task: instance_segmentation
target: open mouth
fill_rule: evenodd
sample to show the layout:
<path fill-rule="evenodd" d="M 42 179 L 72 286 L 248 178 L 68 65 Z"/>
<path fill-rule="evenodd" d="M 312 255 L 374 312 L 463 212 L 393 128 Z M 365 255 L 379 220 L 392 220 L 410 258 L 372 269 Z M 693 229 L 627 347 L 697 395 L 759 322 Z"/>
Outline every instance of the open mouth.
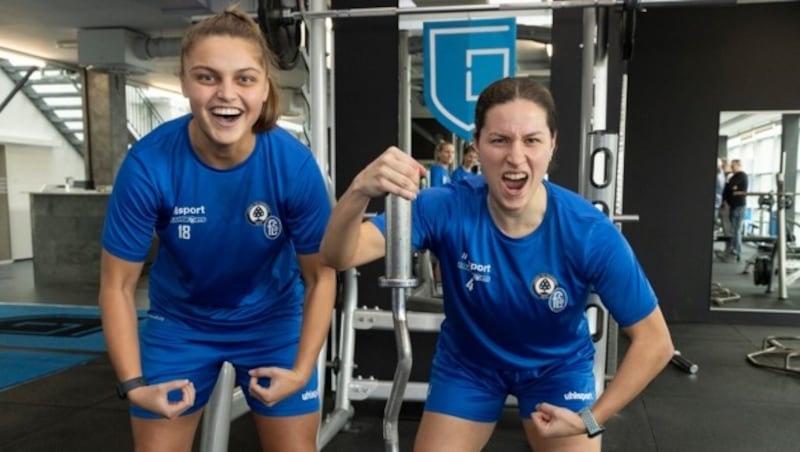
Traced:
<path fill-rule="evenodd" d="M 224 123 L 228 124 L 233 123 L 237 120 L 243 115 L 243 111 L 237 108 L 227 107 L 219 107 L 211 109 L 211 112 L 214 117 Z"/>
<path fill-rule="evenodd" d="M 507 189 L 511 192 L 517 192 L 521 190 L 526 184 L 528 180 L 529 176 L 524 173 L 505 173 L 502 177 L 503 183 Z"/>

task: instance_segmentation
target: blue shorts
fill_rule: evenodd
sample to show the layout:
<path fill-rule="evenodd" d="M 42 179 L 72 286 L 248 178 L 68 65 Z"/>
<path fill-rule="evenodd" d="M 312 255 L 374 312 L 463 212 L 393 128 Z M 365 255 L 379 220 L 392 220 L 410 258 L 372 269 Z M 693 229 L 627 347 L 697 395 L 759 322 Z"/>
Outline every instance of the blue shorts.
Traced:
<path fill-rule="evenodd" d="M 151 384 L 180 379 L 188 379 L 193 382 L 196 390 L 195 404 L 183 414 L 190 414 L 204 407 L 209 400 L 222 365 L 226 360 L 234 366 L 236 373 L 236 384 L 240 386 L 251 411 L 264 416 L 295 416 L 319 411 L 320 407 L 316 368 L 306 387 L 274 405 L 269 407 L 249 394 L 249 370 L 259 367 L 275 366 L 290 369 L 294 364 L 298 345 L 296 340 L 286 341 L 286 334 L 275 334 L 290 329 L 296 330 L 297 319 L 289 319 L 276 322 L 272 321 L 261 327 L 265 333 L 258 338 L 231 342 L 227 336 L 217 342 L 208 338 L 187 337 L 185 324 L 175 327 L 176 323 L 167 318 L 149 316 L 141 336 L 141 359 L 144 378 Z M 130 412 L 133 417 L 155 419 L 161 416 L 131 404 Z M 172 391 L 169 395 L 170 399 L 181 400 L 181 391 Z M 261 386 L 269 386 L 269 378 L 261 378 Z"/>
<path fill-rule="evenodd" d="M 468 363 L 445 350 L 438 348 L 434 358 L 429 383 L 429 390 L 425 406 L 425 410 L 440 413 L 478 422 L 496 422 L 500 418 L 508 395 L 513 395 L 517 398 L 520 418 L 529 419 L 537 404 L 544 402 L 576 411 L 592 404 L 596 398 L 595 379 L 593 373 L 593 360 L 588 360 L 561 367 L 518 371 L 489 369 Z"/>

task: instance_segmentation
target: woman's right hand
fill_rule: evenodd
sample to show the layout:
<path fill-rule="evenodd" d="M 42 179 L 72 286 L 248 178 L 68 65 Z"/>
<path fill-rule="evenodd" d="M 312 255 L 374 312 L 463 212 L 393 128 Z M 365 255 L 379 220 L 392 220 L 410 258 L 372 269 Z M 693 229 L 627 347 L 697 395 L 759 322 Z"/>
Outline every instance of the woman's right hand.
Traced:
<path fill-rule="evenodd" d="M 194 405 L 196 393 L 193 383 L 187 379 L 175 380 L 162 383 L 139 387 L 128 392 L 127 396 L 130 402 L 141 408 L 163 416 L 168 419 L 175 419 L 185 411 Z M 171 391 L 181 390 L 181 400 L 177 401 L 170 401 L 168 395 Z"/>
<path fill-rule="evenodd" d="M 369 198 L 373 198 L 387 194 L 393 194 L 411 200 L 415 199 L 419 190 L 420 176 L 426 174 L 426 169 L 408 154 L 396 147 L 392 146 L 385 151 L 358 174 L 352 184 L 351 189 Z"/>

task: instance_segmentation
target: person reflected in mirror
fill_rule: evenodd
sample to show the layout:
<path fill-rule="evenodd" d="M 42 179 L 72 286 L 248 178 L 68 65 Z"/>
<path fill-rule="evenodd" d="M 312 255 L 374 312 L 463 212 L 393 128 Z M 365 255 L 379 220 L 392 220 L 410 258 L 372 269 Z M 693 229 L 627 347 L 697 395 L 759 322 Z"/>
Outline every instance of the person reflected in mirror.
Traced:
<path fill-rule="evenodd" d="M 723 199 L 729 209 L 729 219 L 731 226 L 731 238 L 724 252 L 723 259 L 733 260 L 734 258 L 738 263 L 741 259 L 743 227 L 744 218 L 746 206 L 746 193 L 748 189 L 748 177 L 745 171 L 743 171 L 741 160 L 737 159 L 732 159 L 730 163 L 731 169 L 731 174 L 727 181 L 723 191 Z"/>
<path fill-rule="evenodd" d="M 624 408 L 654 379 L 673 357 L 673 345 L 656 296 L 635 255 L 615 224 L 583 197 L 544 179 L 556 148 L 557 126 L 555 104 L 547 87 L 524 76 L 497 80 L 482 91 L 476 104 L 474 142 L 484 175 L 437 189 L 417 190 L 424 167 L 404 152 L 392 146 L 359 172 L 334 208 L 321 248 L 323 264 L 346 270 L 385 256 L 387 225 L 384 213 L 362 223 L 370 199 L 392 194 L 411 200 L 411 242 L 415 249 L 430 248 L 439 258 L 443 275 L 445 319 L 441 325 L 429 379 L 429 390 L 414 446 L 415 452 L 479 452 L 488 442 L 510 394 L 515 396 L 527 441 L 535 452 L 600 451 L 602 424 Z M 591 290 L 596 292 L 631 342 L 615 375 L 598 397 L 594 372 L 595 348 L 585 310 Z"/>
<path fill-rule="evenodd" d="M 726 178 L 724 166 L 724 161 L 718 157 L 717 162 L 717 169 L 715 179 L 716 182 L 715 187 L 714 212 L 714 229 L 715 237 L 723 234 L 723 224 L 720 215 L 720 209 L 723 203 L 723 194 L 726 183 Z"/>
<path fill-rule="evenodd" d="M 263 450 L 313 452 L 316 448 L 320 403 L 315 365 L 329 328 L 336 288 L 336 271 L 321 264 L 318 251 L 331 208 L 325 182 L 312 152 L 288 132 L 276 125 L 280 106 L 272 56 L 259 27 L 242 9 L 232 8 L 191 25 L 181 43 L 179 79 L 192 113 L 160 125 L 130 148 L 116 176 L 103 230 L 99 303 L 108 352 L 119 382 L 118 393 L 129 402 L 135 451 L 189 451 L 223 363 L 230 362 L 253 417 Z M 144 326 L 139 331 L 134 295 L 154 233 L 158 239 L 158 254 L 149 274 L 149 308 Z"/>
<path fill-rule="evenodd" d="M 478 153 L 471 142 L 464 147 L 461 163 L 458 168 L 455 169 L 452 174 L 452 181 L 455 182 L 477 176 L 477 172 L 473 170 L 478 169 Z"/>

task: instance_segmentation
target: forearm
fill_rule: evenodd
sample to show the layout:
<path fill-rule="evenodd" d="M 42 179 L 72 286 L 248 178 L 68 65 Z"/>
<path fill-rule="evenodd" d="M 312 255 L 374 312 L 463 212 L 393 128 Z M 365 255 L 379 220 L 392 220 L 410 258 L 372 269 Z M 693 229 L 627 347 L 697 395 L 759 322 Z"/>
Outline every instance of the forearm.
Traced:
<path fill-rule="evenodd" d="M 323 264 L 339 270 L 343 270 L 351 267 L 359 243 L 360 225 L 370 200 L 370 198 L 355 191 L 350 187 L 338 201 L 332 212 L 320 249 L 321 260 Z"/>
<path fill-rule="evenodd" d="M 103 330 L 109 356 L 117 376 L 120 381 L 142 376 L 138 335 L 138 322 L 133 293 L 128 293 L 101 288 L 99 303 L 101 309 Z"/>
<path fill-rule="evenodd" d="M 316 282 L 308 287 L 304 304 L 303 317 L 299 344 L 294 366 L 294 370 L 308 378 L 312 373 L 321 349 L 327 337 L 331 321 L 331 317 L 336 294 L 336 275 L 333 269 L 328 268 L 321 270 L 322 274 Z"/>
<path fill-rule="evenodd" d="M 644 390 L 647 386 L 663 369 L 668 363 L 672 356 L 674 349 L 669 335 L 666 331 L 651 336 L 638 338 L 632 341 L 616 373 L 592 408 L 593 413 L 600 423 L 604 423 L 626 406 Z"/>

